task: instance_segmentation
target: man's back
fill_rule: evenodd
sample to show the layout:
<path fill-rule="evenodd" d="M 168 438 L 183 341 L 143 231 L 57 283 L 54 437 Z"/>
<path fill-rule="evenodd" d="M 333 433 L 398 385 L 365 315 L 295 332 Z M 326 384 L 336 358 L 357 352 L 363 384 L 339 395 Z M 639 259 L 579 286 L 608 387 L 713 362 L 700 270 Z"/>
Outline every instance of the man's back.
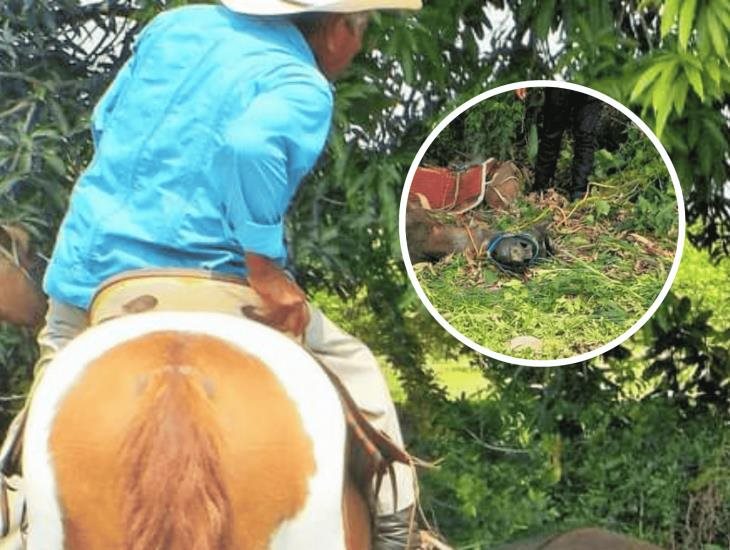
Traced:
<path fill-rule="evenodd" d="M 105 279 L 120 272 L 141 267 L 192 267 L 243 274 L 242 255 L 250 237 L 265 241 L 273 257 L 284 258 L 280 217 L 299 183 L 321 151 L 329 126 L 331 99 L 328 83 L 320 73 L 306 41 L 289 21 L 279 18 L 255 18 L 233 13 L 221 7 L 191 6 L 162 14 L 143 31 L 133 55 L 95 109 L 92 128 L 97 153 L 77 184 L 45 280 L 46 291 L 53 297 L 86 309 L 95 288 Z M 304 106 L 305 132 L 286 128 L 289 104 L 283 109 L 280 89 L 284 86 L 298 86 L 292 100 Z M 268 156 L 284 156 L 282 174 L 257 174 L 269 170 Z M 259 210 L 256 198 L 260 201 L 277 205 L 273 212 Z"/>

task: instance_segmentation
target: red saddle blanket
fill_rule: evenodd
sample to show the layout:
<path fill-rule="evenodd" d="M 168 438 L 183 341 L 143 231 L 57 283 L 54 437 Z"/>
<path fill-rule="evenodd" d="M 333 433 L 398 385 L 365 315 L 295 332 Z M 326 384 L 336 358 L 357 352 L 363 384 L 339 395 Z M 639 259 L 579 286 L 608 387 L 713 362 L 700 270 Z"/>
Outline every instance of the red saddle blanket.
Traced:
<path fill-rule="evenodd" d="M 452 211 L 456 213 L 467 211 L 482 202 L 485 190 L 487 171 L 490 161 L 470 167 L 463 171 L 456 171 L 441 167 L 418 167 L 409 190 L 409 200 L 419 201 L 425 209 L 443 210 Z"/>
<path fill-rule="evenodd" d="M 528 175 L 526 170 L 511 161 L 498 161 L 491 158 L 482 164 L 474 165 L 463 170 L 454 170 L 442 167 L 418 167 L 410 186 L 408 200 L 418 204 L 426 210 L 439 210 L 459 214 L 475 208 L 483 202 L 493 209 L 500 210 L 507 208 L 516 198 L 522 190 Z"/>

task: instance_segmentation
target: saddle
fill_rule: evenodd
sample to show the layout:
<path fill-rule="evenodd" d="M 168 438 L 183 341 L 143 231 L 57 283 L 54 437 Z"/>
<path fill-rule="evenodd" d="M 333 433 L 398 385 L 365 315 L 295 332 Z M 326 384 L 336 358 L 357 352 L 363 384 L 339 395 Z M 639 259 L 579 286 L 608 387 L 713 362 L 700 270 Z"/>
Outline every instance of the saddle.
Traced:
<path fill-rule="evenodd" d="M 512 161 L 501 161 L 491 158 L 480 164 L 444 167 L 421 166 L 417 168 L 409 189 L 408 201 L 419 204 L 426 210 L 435 210 L 457 214 L 464 213 L 484 203 L 494 210 L 503 210 L 509 206 L 519 194 L 527 178 L 526 171 Z"/>

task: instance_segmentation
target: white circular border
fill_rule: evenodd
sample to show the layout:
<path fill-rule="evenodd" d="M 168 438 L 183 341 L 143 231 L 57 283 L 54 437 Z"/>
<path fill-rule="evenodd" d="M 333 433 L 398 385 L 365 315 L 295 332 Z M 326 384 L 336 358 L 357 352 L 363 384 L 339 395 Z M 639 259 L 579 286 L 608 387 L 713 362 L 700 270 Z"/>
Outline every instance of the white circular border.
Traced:
<path fill-rule="evenodd" d="M 399 231 L 400 245 L 408 276 L 418 296 L 431 315 L 445 330 L 458 340 L 474 350 L 499 361 L 519 365 L 534 367 L 552 367 L 569 365 L 588 360 L 604 353 L 619 345 L 632 336 L 647 322 L 664 300 L 677 274 L 684 246 L 686 224 L 684 201 L 678 176 L 669 156 L 659 139 L 641 119 L 625 106 L 604 94 L 583 86 L 566 82 L 547 80 L 531 80 L 504 85 L 480 94 L 467 101 L 446 116 L 429 135 L 416 154 L 408 172 L 402 194 L 399 213 Z M 426 151 L 442 130 L 458 116 L 469 108 L 482 101 L 497 95 L 520 88 L 531 88 L 533 87 L 549 87 L 569 89 L 588 94 L 610 105 L 624 114 L 642 130 L 659 152 L 668 170 L 673 185 L 678 206 L 679 222 L 679 232 L 675 256 L 668 277 L 656 299 L 642 317 L 622 335 L 592 351 L 566 358 L 550 360 L 533 360 L 514 357 L 495 352 L 471 340 L 452 327 L 446 319 L 442 317 L 427 297 L 419 283 L 412 265 L 406 244 L 405 227 L 406 208 L 408 193 L 415 173 Z"/>

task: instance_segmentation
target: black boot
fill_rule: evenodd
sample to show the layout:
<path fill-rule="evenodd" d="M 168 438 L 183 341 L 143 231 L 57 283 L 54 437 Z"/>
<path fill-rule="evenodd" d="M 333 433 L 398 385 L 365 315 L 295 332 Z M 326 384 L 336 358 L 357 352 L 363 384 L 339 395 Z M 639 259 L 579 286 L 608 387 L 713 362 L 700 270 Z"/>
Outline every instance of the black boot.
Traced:
<path fill-rule="evenodd" d="M 583 188 L 576 188 L 571 191 L 570 196 L 570 200 L 573 202 L 583 199 L 586 195 L 588 191 L 587 186 Z"/>
<path fill-rule="evenodd" d="M 373 546 L 373 550 L 417 550 L 419 547 L 419 532 L 416 524 L 412 520 L 414 513 L 414 507 L 411 506 L 392 514 L 383 515 L 376 517 L 375 528 L 375 538 Z"/>
<path fill-rule="evenodd" d="M 588 193 L 588 182 L 589 176 L 592 171 L 596 146 L 596 128 L 601 114 L 602 104 L 599 100 L 582 94 L 576 96 L 572 125 L 574 141 L 573 150 L 571 201 L 581 200 Z"/>
<path fill-rule="evenodd" d="M 568 125 L 570 118 L 570 106 L 567 100 L 568 96 L 563 89 L 555 88 L 545 88 L 545 103 L 542 109 L 542 121 L 539 131 L 539 141 L 538 152 L 535 164 L 535 172 L 533 191 L 541 191 L 546 190 L 551 186 L 559 155 L 563 134 Z"/>

